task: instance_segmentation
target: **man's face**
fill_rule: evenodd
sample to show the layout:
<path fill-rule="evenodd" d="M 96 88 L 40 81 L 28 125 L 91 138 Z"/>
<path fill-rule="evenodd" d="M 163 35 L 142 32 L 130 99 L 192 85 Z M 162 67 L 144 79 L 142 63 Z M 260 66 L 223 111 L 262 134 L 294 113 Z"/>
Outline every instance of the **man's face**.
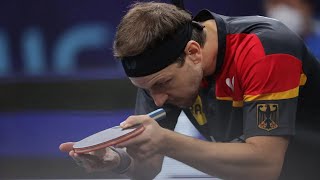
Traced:
<path fill-rule="evenodd" d="M 182 66 L 176 63 L 175 63 L 156 73 L 147 76 L 141 77 L 129 78 L 135 86 L 145 89 L 149 92 L 157 106 L 162 106 L 166 103 L 175 105 L 184 108 L 192 106 L 198 94 L 199 86 L 201 82 L 203 75 L 203 71 L 200 63 L 195 63 L 187 58 L 189 57 L 187 55 L 185 62 Z"/>

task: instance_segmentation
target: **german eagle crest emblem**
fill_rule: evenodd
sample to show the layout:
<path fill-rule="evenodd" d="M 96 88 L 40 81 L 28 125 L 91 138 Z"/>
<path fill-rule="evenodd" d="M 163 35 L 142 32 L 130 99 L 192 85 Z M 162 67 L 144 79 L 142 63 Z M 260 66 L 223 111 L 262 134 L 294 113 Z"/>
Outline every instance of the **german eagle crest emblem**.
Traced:
<path fill-rule="evenodd" d="M 278 104 L 258 104 L 257 107 L 257 124 L 259 128 L 268 131 L 270 131 L 279 127 L 278 123 L 279 113 L 279 109 Z"/>

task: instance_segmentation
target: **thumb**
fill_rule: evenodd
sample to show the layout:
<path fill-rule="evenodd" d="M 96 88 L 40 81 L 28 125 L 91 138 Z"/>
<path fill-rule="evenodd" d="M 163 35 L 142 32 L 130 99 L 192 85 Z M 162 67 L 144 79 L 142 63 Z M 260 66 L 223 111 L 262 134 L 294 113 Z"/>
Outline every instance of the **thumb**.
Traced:
<path fill-rule="evenodd" d="M 74 142 L 68 142 L 60 144 L 59 149 L 61 150 L 59 151 L 66 152 L 71 152 L 69 151 L 73 150 L 73 148 Z"/>

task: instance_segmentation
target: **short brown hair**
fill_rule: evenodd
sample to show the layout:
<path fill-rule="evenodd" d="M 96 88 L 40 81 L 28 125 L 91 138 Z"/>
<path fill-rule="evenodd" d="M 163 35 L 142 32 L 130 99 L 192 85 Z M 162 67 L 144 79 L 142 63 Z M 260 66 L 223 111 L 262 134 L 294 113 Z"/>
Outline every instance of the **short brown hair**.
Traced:
<path fill-rule="evenodd" d="M 175 32 L 180 25 L 190 22 L 192 18 L 190 14 L 184 10 L 180 9 L 173 5 L 164 3 L 150 2 L 139 2 L 132 5 L 130 9 L 127 13 L 122 19 L 118 26 L 117 31 L 115 37 L 113 48 L 115 57 L 120 58 L 130 56 L 134 56 L 140 54 L 147 48 L 154 45 L 155 43 L 164 38 L 169 34 Z M 193 31 L 192 39 L 195 40 L 202 46 L 204 45 L 205 35 L 203 31 L 196 30 L 195 27 Z"/>

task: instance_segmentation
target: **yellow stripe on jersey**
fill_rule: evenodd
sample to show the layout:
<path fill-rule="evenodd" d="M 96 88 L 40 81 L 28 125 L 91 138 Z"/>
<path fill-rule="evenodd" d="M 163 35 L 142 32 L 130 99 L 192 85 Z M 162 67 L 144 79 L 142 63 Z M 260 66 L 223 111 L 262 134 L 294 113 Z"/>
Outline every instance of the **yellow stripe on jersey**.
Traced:
<path fill-rule="evenodd" d="M 302 86 L 305 85 L 305 84 L 307 80 L 307 76 L 305 74 L 301 74 L 300 79 L 300 84 L 298 85 Z"/>
<path fill-rule="evenodd" d="M 232 106 L 235 107 L 243 107 L 243 102 L 253 101 L 258 100 L 275 100 L 288 99 L 293 98 L 298 96 L 299 92 L 299 87 L 296 87 L 296 88 L 286 91 L 281 92 L 264 94 L 256 95 L 244 95 L 244 101 L 233 101 L 233 97 L 215 97 L 219 100 L 232 101 Z M 307 80 L 307 76 L 305 74 L 301 74 L 300 77 L 300 81 L 299 86 L 301 86 L 305 85 Z"/>
<path fill-rule="evenodd" d="M 243 101 L 233 101 L 232 106 L 235 107 L 243 107 Z"/>
<path fill-rule="evenodd" d="M 231 97 L 215 97 L 219 100 L 222 100 L 233 101 L 233 98 Z"/>
<path fill-rule="evenodd" d="M 260 100 L 278 100 L 294 98 L 298 96 L 299 92 L 299 87 L 296 87 L 296 88 L 281 92 L 273 93 L 264 94 L 254 95 L 244 95 L 244 101 L 246 102 Z"/>

